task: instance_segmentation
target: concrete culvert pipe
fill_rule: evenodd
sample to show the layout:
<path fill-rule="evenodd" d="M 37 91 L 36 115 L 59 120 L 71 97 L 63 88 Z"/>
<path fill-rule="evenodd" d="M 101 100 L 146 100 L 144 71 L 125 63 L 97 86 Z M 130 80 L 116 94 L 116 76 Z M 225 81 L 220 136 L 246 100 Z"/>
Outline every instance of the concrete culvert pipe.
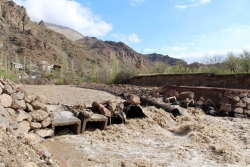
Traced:
<path fill-rule="evenodd" d="M 148 106 L 146 105 L 155 106 L 157 108 L 161 108 L 165 110 L 167 112 L 172 113 L 175 117 L 181 115 L 180 111 L 179 110 L 179 109 L 167 104 L 162 104 L 151 98 L 143 97 L 141 95 L 140 99 L 141 101 L 141 105 Z"/>

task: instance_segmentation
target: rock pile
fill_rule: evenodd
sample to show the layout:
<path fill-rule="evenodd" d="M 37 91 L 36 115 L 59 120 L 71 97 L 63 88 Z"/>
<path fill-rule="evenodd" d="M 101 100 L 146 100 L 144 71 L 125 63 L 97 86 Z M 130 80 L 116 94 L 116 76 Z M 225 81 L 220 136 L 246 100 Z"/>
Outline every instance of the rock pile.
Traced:
<path fill-rule="evenodd" d="M 39 96 L 35 98 L 31 97 L 26 93 L 19 87 L 5 78 L 0 77 L 0 135 L 1 133 L 0 148 L 0 166 L 13 166 L 13 164 L 21 166 L 38 166 L 35 164 L 43 164 L 43 166 L 52 165 L 53 161 L 50 155 L 47 154 L 47 150 L 39 144 L 43 139 L 44 137 L 53 136 L 53 131 L 49 128 L 51 123 L 51 115 L 43 106 L 46 99 L 44 96 Z"/>

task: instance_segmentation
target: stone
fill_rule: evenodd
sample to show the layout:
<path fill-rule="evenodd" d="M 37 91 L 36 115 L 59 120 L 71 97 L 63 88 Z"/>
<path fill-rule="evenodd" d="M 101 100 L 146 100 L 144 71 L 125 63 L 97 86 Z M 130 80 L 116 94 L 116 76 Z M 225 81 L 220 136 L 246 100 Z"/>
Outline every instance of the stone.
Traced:
<path fill-rule="evenodd" d="M 171 90 L 167 92 L 167 96 L 169 97 L 173 97 L 174 95 L 178 100 L 180 95 L 178 91 L 174 90 Z"/>
<path fill-rule="evenodd" d="M 114 112 L 116 109 L 116 102 L 112 101 L 108 101 L 108 105 L 107 109 L 111 111 L 112 112 Z"/>
<path fill-rule="evenodd" d="M 236 113 L 235 112 L 234 117 L 239 118 L 247 118 L 247 116 L 243 114 Z"/>
<path fill-rule="evenodd" d="M 29 114 L 22 110 L 18 110 L 18 113 L 16 119 L 17 122 L 22 122 L 23 120 L 27 120 L 29 118 Z"/>
<path fill-rule="evenodd" d="M 43 104 L 47 102 L 47 97 L 43 95 L 40 95 L 36 97 L 35 100 L 36 100 Z"/>
<path fill-rule="evenodd" d="M 26 108 L 26 105 L 24 100 L 14 100 L 12 103 L 11 108 L 16 109 L 14 110 L 22 109 L 22 110 Z"/>
<path fill-rule="evenodd" d="M 43 104 L 36 100 L 33 100 L 31 104 L 33 108 L 33 109 L 38 110 L 42 109 L 43 105 Z"/>
<path fill-rule="evenodd" d="M 16 117 L 17 116 L 17 112 L 11 108 L 5 108 L 6 110 L 11 116 Z"/>
<path fill-rule="evenodd" d="M 250 98 L 246 97 L 245 97 L 241 99 L 242 102 L 248 104 L 250 104 Z"/>
<path fill-rule="evenodd" d="M 236 103 L 240 102 L 240 98 L 237 96 L 235 96 L 231 98 L 232 101 Z"/>
<path fill-rule="evenodd" d="M 248 93 L 247 97 L 249 97 L 250 99 L 250 93 Z"/>
<path fill-rule="evenodd" d="M 29 122 L 25 121 L 21 121 L 23 122 L 19 122 L 19 128 L 23 129 L 24 131 L 24 132 L 28 133 L 29 129 L 30 131 L 30 126 Z"/>
<path fill-rule="evenodd" d="M 157 98 L 161 95 L 160 94 L 158 91 L 153 90 L 151 94 L 152 94 L 152 97 Z"/>
<path fill-rule="evenodd" d="M 17 93 L 13 93 L 11 96 L 13 100 L 23 100 L 24 96 L 24 93 L 22 92 L 15 92 Z"/>
<path fill-rule="evenodd" d="M 244 108 L 248 105 L 245 103 L 240 102 L 236 104 L 235 107 L 236 108 Z"/>
<path fill-rule="evenodd" d="M 222 112 L 231 112 L 232 108 L 231 109 L 231 104 L 228 104 L 224 103 L 222 104 L 221 105 L 219 111 Z"/>
<path fill-rule="evenodd" d="M 245 111 L 241 108 L 236 108 L 235 107 L 234 112 L 239 114 L 243 114 L 243 111 Z"/>
<path fill-rule="evenodd" d="M 212 100 L 211 99 L 207 99 L 206 101 L 205 99 L 204 105 L 207 106 L 214 106 L 214 104 Z"/>
<path fill-rule="evenodd" d="M 245 115 L 250 116 L 250 110 L 244 110 L 244 114 L 247 114 Z"/>
<path fill-rule="evenodd" d="M 33 144 L 31 145 L 36 144 L 44 140 L 43 138 L 42 138 L 38 135 L 34 133 L 28 133 L 24 135 L 25 140 L 30 144 Z"/>
<path fill-rule="evenodd" d="M 4 94 L 0 95 L 0 101 L 4 108 L 5 107 L 6 108 L 11 106 L 12 104 L 12 100 L 11 96 L 10 96 L 7 94 Z"/>
<path fill-rule="evenodd" d="M 195 103 L 195 107 L 202 108 L 202 107 L 204 104 L 204 102 L 202 101 L 198 101 Z"/>
<path fill-rule="evenodd" d="M 9 94 L 10 95 L 14 92 L 12 87 L 10 86 L 12 85 L 6 84 L 4 87 L 4 93 Z"/>
<path fill-rule="evenodd" d="M 194 97 L 194 93 L 192 92 L 186 91 L 188 92 L 181 92 L 179 98 L 181 100 L 183 100 L 187 98 L 189 99 L 193 99 Z"/>
<path fill-rule="evenodd" d="M 135 95 L 130 95 L 127 100 L 127 103 L 133 105 L 140 105 L 140 100 L 139 96 Z"/>
<path fill-rule="evenodd" d="M 0 88 L 4 89 L 5 88 L 3 84 L 0 82 Z"/>
<path fill-rule="evenodd" d="M 43 128 L 44 128 L 48 127 L 51 123 L 52 121 L 51 117 L 47 117 L 46 119 L 41 122 L 43 123 L 41 123 Z"/>
<path fill-rule="evenodd" d="M 247 97 L 248 93 L 240 93 L 239 97 L 242 98 Z"/>
<path fill-rule="evenodd" d="M 248 110 L 250 110 L 250 104 L 248 104 L 246 108 Z"/>
<path fill-rule="evenodd" d="M 40 136 L 44 138 L 47 137 L 52 137 L 54 135 L 54 131 L 51 129 L 39 129 L 41 130 L 36 130 L 35 133 Z"/>
<path fill-rule="evenodd" d="M 31 122 L 30 125 L 31 129 L 40 129 L 42 127 L 41 123 L 33 122 Z"/>
<path fill-rule="evenodd" d="M 34 97 L 27 94 L 25 94 L 24 97 L 25 102 L 27 103 L 31 103 L 34 99 Z"/>
<path fill-rule="evenodd" d="M 5 117 L 9 117 L 10 115 L 4 107 L 0 104 L 0 115 L 1 115 Z"/>
<path fill-rule="evenodd" d="M 46 112 L 42 110 L 35 110 L 31 112 L 32 120 L 35 121 L 39 121 L 37 122 L 45 120 L 45 118 L 47 118 L 49 114 Z"/>
<path fill-rule="evenodd" d="M 39 167 L 36 163 L 32 162 L 27 162 L 29 163 L 25 163 L 24 166 L 25 167 Z"/>
<path fill-rule="evenodd" d="M 184 98 L 186 99 L 181 100 L 181 105 L 182 103 L 184 107 L 187 108 L 189 107 L 189 103 L 192 101 L 188 98 Z"/>
<path fill-rule="evenodd" d="M 105 107 L 103 105 L 96 102 L 93 102 L 92 105 L 93 108 L 98 111 L 102 114 L 107 117 L 111 117 L 111 112 Z"/>
<path fill-rule="evenodd" d="M 0 94 L 2 94 L 3 90 L 0 86 Z"/>
<path fill-rule="evenodd" d="M 26 111 L 30 112 L 34 111 L 33 110 L 32 104 L 31 106 L 29 103 L 26 103 Z"/>

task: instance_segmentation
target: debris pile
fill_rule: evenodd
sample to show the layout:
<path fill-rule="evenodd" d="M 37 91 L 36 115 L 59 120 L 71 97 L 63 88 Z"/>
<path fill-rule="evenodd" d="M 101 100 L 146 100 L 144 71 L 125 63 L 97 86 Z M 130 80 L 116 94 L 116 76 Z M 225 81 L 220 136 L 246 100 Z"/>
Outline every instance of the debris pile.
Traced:
<path fill-rule="evenodd" d="M 0 156 L 1 166 L 14 166 L 18 164 L 20 166 L 38 166 L 35 164 L 39 164 L 44 166 L 51 165 L 56 165 L 53 161 L 47 150 L 38 143 L 45 139 L 41 138 L 44 137 L 53 136 L 53 131 L 48 128 L 51 123 L 51 117 L 50 113 L 43 109 L 43 105 L 46 100 L 45 96 L 39 96 L 35 98 L 28 95 L 22 89 L 12 82 L 7 79 L 0 77 L 0 131 L 1 135 L 0 146 L 1 147 Z"/>

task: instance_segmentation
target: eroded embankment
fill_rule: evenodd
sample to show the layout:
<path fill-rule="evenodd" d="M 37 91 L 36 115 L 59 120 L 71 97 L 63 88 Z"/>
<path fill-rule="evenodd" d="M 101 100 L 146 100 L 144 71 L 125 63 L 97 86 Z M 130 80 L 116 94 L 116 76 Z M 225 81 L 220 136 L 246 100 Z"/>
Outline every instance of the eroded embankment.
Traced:
<path fill-rule="evenodd" d="M 168 85 L 187 86 L 195 86 L 216 87 L 225 88 L 246 89 L 250 89 L 250 74 L 231 74 L 225 75 L 205 74 L 166 74 L 162 75 L 158 75 L 142 76 L 137 76 L 132 78 L 129 82 L 129 84 L 140 86 L 163 86 Z"/>

